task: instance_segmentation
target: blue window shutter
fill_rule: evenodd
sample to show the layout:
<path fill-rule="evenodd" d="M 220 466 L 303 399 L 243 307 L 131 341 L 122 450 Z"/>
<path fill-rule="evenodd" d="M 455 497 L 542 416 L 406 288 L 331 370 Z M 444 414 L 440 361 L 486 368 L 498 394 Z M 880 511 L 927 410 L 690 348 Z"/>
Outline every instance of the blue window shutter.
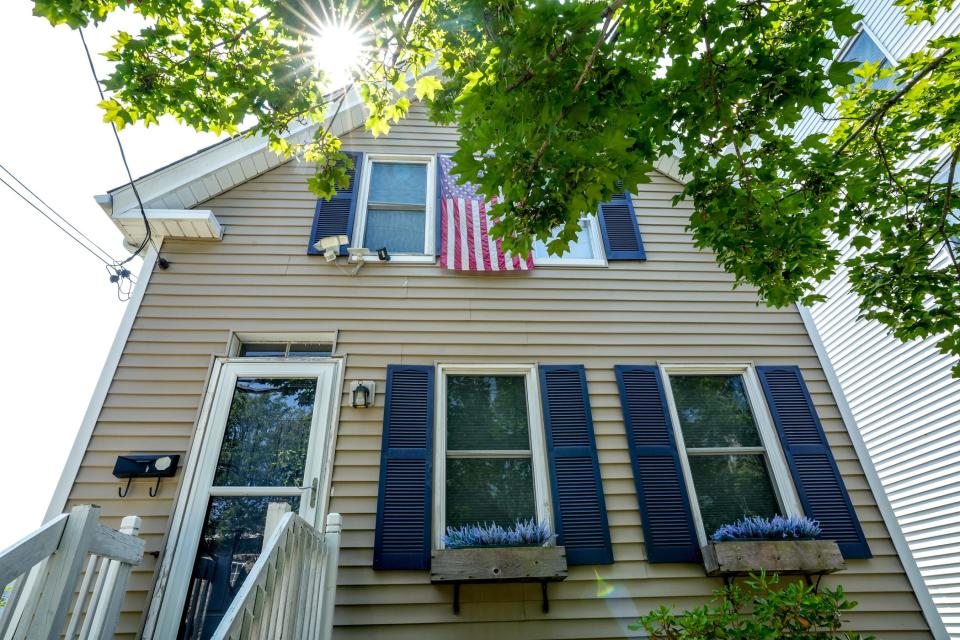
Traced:
<path fill-rule="evenodd" d="M 608 564 L 614 562 L 585 375 L 583 365 L 542 365 L 539 369 L 547 448 L 558 544 L 566 546 L 567 561 L 569 565 Z"/>
<path fill-rule="evenodd" d="M 630 193 L 622 193 L 614 196 L 612 200 L 600 204 L 598 217 L 603 238 L 607 259 L 611 261 L 626 260 L 646 260 L 642 241 Z"/>
<path fill-rule="evenodd" d="M 803 509 L 807 516 L 820 522 L 822 532 L 820 538 L 836 541 L 844 557 L 849 559 L 868 558 L 872 555 L 835 461 L 805 383 L 797 366 L 758 366 L 757 371 L 772 414 Z"/>
<path fill-rule="evenodd" d="M 615 369 L 638 498 L 648 561 L 652 563 L 663 562 L 696 562 L 702 559 L 674 434 L 659 369 L 655 366 L 616 365 Z"/>
<path fill-rule="evenodd" d="M 359 188 L 363 158 L 363 153 L 347 153 L 353 162 L 355 166 L 347 172 L 351 182 L 346 189 L 338 189 L 330 200 L 318 199 L 315 212 L 307 253 L 311 255 L 320 255 L 313 245 L 324 237 L 336 235 L 346 235 L 353 241 L 353 231 L 357 196 Z M 348 255 L 346 247 L 341 247 L 340 256 Z"/>
<path fill-rule="evenodd" d="M 380 477 L 373 564 L 375 569 L 428 569 L 430 565 L 432 496 L 432 473 L 434 406 L 434 370 L 432 366 L 388 365 L 381 455 Z"/>

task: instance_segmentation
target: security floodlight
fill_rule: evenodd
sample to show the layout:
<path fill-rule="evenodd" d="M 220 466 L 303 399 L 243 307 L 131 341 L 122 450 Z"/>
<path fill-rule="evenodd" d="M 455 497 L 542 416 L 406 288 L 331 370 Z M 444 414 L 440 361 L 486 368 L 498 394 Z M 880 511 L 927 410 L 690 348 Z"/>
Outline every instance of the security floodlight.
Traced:
<path fill-rule="evenodd" d="M 333 236 L 328 236 L 321 238 L 318 242 L 314 244 L 314 248 L 318 251 L 325 252 L 332 249 L 338 251 L 341 246 L 349 243 L 349 237 L 345 235 L 337 235 Z"/>

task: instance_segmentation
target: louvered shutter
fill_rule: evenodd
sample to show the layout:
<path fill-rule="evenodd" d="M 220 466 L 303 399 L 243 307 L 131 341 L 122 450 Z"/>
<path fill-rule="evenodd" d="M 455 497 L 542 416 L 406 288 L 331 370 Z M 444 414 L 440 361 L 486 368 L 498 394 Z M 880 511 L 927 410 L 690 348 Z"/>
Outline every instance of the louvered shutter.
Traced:
<path fill-rule="evenodd" d="M 584 369 L 582 365 L 559 366 L 543 365 L 539 370 L 553 502 L 558 543 L 565 546 L 568 564 L 573 565 L 613 563 L 613 556 Z"/>
<path fill-rule="evenodd" d="M 630 193 L 622 193 L 614 196 L 612 200 L 600 204 L 598 216 L 602 233 L 607 259 L 611 261 L 624 260 L 645 260 L 643 245 Z"/>
<path fill-rule="evenodd" d="M 844 557 L 850 559 L 871 557 L 871 553 L 811 399 L 798 367 L 794 366 L 758 366 L 757 371 L 773 417 L 802 506 L 807 516 L 820 522 L 822 532 L 820 538 L 836 541 Z"/>
<path fill-rule="evenodd" d="M 617 365 L 615 369 L 624 417 L 627 438 L 636 486 L 648 561 L 652 563 L 663 562 L 694 562 L 702 559 L 678 452 L 659 369 L 655 366 L 639 366 Z"/>
<path fill-rule="evenodd" d="M 432 471 L 434 408 L 434 369 L 430 366 L 389 365 L 387 371 L 387 383 L 381 451 L 380 483 L 377 510 L 374 556 L 374 569 L 429 569 L 430 563 L 432 497 Z"/>
<path fill-rule="evenodd" d="M 353 243 L 353 234 L 357 194 L 359 188 L 363 158 L 363 153 L 347 153 L 355 165 L 347 172 L 351 182 L 346 189 L 338 189 L 332 198 L 328 200 L 322 198 L 317 201 L 307 254 L 314 255 L 322 254 L 314 248 L 314 244 L 324 237 L 338 235 L 347 235 Z M 346 246 L 340 248 L 340 255 L 344 256 L 348 254 Z"/>

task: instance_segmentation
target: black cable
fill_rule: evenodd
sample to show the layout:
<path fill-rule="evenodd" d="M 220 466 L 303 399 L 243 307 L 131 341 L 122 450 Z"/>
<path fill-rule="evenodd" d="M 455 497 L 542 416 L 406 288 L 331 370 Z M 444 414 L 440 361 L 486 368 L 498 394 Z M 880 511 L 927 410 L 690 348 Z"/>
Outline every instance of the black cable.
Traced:
<path fill-rule="evenodd" d="M 0 175 L 0 181 L 14 193 L 47 219 L 59 228 L 69 237 L 103 263 L 109 268 L 113 266 L 113 263 L 109 262 L 99 255 L 92 249 L 75 236 L 67 229 L 55 220 L 34 203 L 17 190 Z"/>
<path fill-rule="evenodd" d="M 77 228 L 26 185 L 15 175 L 0 162 L 0 169 L 10 176 L 15 182 L 35 199 L 43 205 L 55 216 L 65 224 L 90 245 L 96 248 L 105 258 L 100 258 L 111 263 L 116 262 L 109 252 L 104 249 L 85 234 Z M 23 196 L 14 190 L 18 195 Z M 74 234 L 69 234 L 72 238 Z"/>
<path fill-rule="evenodd" d="M 116 125 L 111 121 L 111 126 L 120 152 L 121 158 L 127 174 L 130 186 L 136 198 L 145 227 L 145 235 L 143 240 L 134 252 L 118 265 L 124 265 L 142 252 L 148 243 L 152 243 L 152 229 L 146 215 L 143 203 L 134 181 Z M 82 29 L 78 29 L 90 69 L 96 83 L 97 89 L 102 101 L 106 99 L 95 69 L 91 54 L 83 33 Z"/>

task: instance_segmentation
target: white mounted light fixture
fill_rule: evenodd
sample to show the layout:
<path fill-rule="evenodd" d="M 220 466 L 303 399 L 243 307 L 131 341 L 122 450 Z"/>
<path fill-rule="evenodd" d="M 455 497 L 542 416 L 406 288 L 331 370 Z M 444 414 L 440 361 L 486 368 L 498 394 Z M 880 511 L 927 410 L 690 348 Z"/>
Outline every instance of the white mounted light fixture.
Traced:
<path fill-rule="evenodd" d="M 340 247 L 349 243 L 349 237 L 345 235 L 337 235 L 335 236 L 328 236 L 321 238 L 318 242 L 314 244 L 314 249 L 323 253 L 324 258 L 328 262 L 334 261 L 338 255 Z"/>
<path fill-rule="evenodd" d="M 349 260 L 356 263 L 353 271 L 353 275 L 357 274 L 366 262 L 365 257 L 372 254 L 366 247 L 353 247 L 348 248 Z"/>

